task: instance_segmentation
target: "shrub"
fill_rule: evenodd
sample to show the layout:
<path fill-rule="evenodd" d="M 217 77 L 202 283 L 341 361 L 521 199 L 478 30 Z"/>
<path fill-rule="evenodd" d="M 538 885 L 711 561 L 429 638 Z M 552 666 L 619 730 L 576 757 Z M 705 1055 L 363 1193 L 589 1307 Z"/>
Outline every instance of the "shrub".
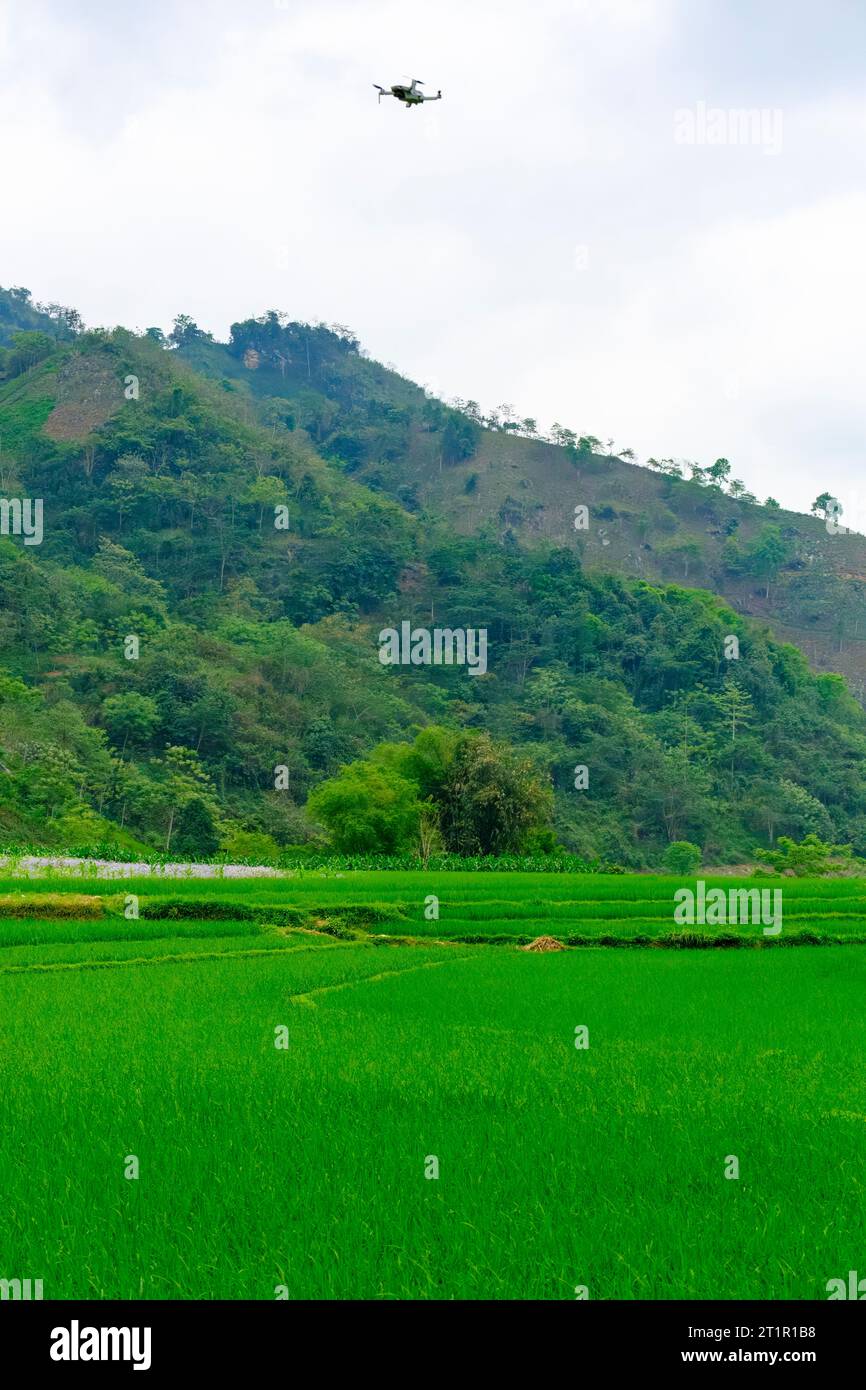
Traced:
<path fill-rule="evenodd" d="M 697 872 L 701 865 L 702 853 L 698 846 L 688 841 L 678 841 L 670 843 L 663 856 L 663 866 L 673 873 L 684 875 L 691 875 Z"/>
<path fill-rule="evenodd" d="M 221 851 L 230 862 L 245 862 L 253 864 L 270 863 L 278 859 L 280 852 L 280 848 L 272 836 L 263 832 L 249 831 L 238 828 L 233 828 L 223 835 L 220 847 Z"/>
<path fill-rule="evenodd" d="M 854 862 L 850 847 L 822 842 L 816 834 L 810 832 L 798 845 L 791 837 L 781 836 L 778 841 L 778 850 L 756 849 L 755 858 L 781 872 L 791 871 L 797 876 L 821 876 L 851 866 Z"/>
<path fill-rule="evenodd" d="M 177 818 L 173 846 L 176 854 L 193 858 L 198 855 L 206 857 L 215 854 L 219 846 L 219 839 L 210 809 L 200 797 L 192 797 L 182 808 Z"/>

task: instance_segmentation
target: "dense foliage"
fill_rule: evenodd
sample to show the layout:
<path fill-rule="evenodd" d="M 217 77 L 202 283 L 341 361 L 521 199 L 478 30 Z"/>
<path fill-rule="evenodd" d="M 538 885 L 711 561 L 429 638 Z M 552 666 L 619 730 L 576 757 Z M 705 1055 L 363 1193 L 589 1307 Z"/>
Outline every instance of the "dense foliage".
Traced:
<path fill-rule="evenodd" d="M 6 524 L 0 547 L 0 839 L 52 847 L 115 845 L 123 851 L 271 858 L 292 845 L 324 846 L 326 786 L 355 779 L 357 824 L 385 786 L 406 815 L 371 837 L 346 824 L 335 839 L 350 853 L 405 852 L 432 797 L 443 846 L 470 855 L 520 850 L 548 817 L 560 844 L 586 861 L 600 857 L 631 866 L 657 863 L 671 841 L 693 842 L 708 862 L 737 859 L 783 835 L 815 834 L 866 851 L 866 717 L 838 676 L 812 674 L 804 658 L 707 592 L 587 572 L 576 546 L 523 546 L 485 531 L 467 538 L 352 478 L 352 452 L 399 469 L 403 424 L 387 403 L 392 375 L 362 356 L 349 332 L 267 320 L 235 326 L 225 347 L 181 318 L 174 334 L 93 331 L 47 337 L 0 385 L 0 498 L 44 500 L 44 539 L 35 545 Z M 402 623 L 487 630 L 490 665 L 482 676 L 459 666 L 382 666 L 377 634 Z M 407 745 L 432 724 L 459 738 L 461 797 L 406 782 L 373 751 L 380 744 Z M 444 456 L 473 446 L 445 409 L 404 382 Z M 531 816 L 499 837 L 507 816 L 484 821 L 485 796 L 512 800 L 519 785 L 540 789 Z M 41 335 L 12 321 L 0 298 L 0 316 L 14 334 Z M 779 538 L 768 532 L 761 542 L 772 562 Z M 497 779 L 505 765 L 522 769 L 517 782 Z"/>
<path fill-rule="evenodd" d="M 553 798 L 530 759 L 517 756 L 508 746 L 494 743 L 487 734 L 460 734 L 433 726 L 422 731 L 411 744 L 380 744 L 368 759 L 350 764 L 314 790 L 307 803 L 313 816 L 328 828 L 334 848 L 345 853 L 381 852 L 392 854 L 416 848 L 426 863 L 436 849 L 460 856 L 500 856 L 540 847 L 555 848 L 548 830 Z"/>

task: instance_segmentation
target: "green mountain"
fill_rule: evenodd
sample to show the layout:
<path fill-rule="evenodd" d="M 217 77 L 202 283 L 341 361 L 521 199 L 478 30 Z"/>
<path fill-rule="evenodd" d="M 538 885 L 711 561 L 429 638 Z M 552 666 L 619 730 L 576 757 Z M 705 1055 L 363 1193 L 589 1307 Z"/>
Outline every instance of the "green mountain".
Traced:
<path fill-rule="evenodd" d="M 627 457 L 601 452 L 599 440 L 558 425 L 543 439 L 533 419 L 521 419 L 506 406 L 484 417 L 475 402 L 459 402 L 461 411 L 453 411 L 398 374 L 364 358 L 354 337 L 282 321 L 274 312 L 233 326 L 228 346 L 200 340 L 180 349 L 206 375 L 229 376 L 267 404 L 286 398 L 322 454 L 360 482 L 462 535 L 486 535 L 500 541 L 516 538 L 522 546 L 576 545 L 584 567 L 713 590 L 740 612 L 766 622 L 775 635 L 800 647 L 818 669 L 844 673 L 860 701 L 866 701 L 866 536 L 843 533 L 844 512 L 834 533 L 822 518 L 758 504 L 735 478 L 713 487 L 712 468 L 694 471 L 670 460 L 651 461 L 656 467 L 639 467 Z M 575 506 L 589 509 L 588 529 L 575 531 Z"/>
<path fill-rule="evenodd" d="M 252 854 L 320 835 L 305 808 L 312 788 L 383 741 L 404 742 L 429 724 L 486 733 L 528 755 L 554 793 L 556 834 L 567 848 L 636 865 L 656 862 L 669 840 L 692 839 L 714 860 L 736 859 L 780 833 L 816 832 L 866 852 L 866 715 L 837 674 L 812 672 L 804 656 L 772 633 L 810 634 L 815 662 L 840 667 L 857 647 L 866 540 L 829 534 L 821 521 L 763 507 L 598 453 L 597 442 L 560 429 L 556 446 L 502 416 L 488 429 L 472 402 L 450 407 L 365 356 L 347 329 L 291 323 L 275 313 L 234 325 L 229 342 L 217 343 L 182 316 L 172 332 L 81 331 L 69 312 L 23 327 L 21 294 L 0 296 L 0 643 L 0 840 L 59 848 L 147 847 L 185 854 Z M 381 664 L 379 633 L 403 625 L 488 632 L 487 673 L 472 675 L 466 666 Z"/>
<path fill-rule="evenodd" d="M 17 332 L 46 334 L 51 339 L 70 341 L 82 326 L 80 316 L 75 310 L 55 303 L 45 305 L 33 303 L 30 291 L 22 287 L 14 287 L 8 290 L 0 289 L 0 346 L 10 347 Z"/>

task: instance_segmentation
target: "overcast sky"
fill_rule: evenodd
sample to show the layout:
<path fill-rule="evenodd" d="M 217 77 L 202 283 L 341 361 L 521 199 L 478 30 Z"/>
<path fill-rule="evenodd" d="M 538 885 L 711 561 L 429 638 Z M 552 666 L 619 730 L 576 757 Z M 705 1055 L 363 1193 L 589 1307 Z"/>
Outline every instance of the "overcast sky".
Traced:
<path fill-rule="evenodd" d="M 865 517 L 866 335 L 866 3 L 862 0 L 432 0 L 0 0 L 0 282 L 78 307 L 88 324 L 168 325 L 182 311 L 221 338 L 232 321 L 276 307 L 296 318 L 347 323 L 373 355 L 447 396 L 508 403 L 547 426 L 554 420 L 649 455 L 693 458 L 705 464 L 724 454 L 754 492 L 804 510 L 825 487 L 841 498 L 848 521 Z M 390 85 L 406 74 L 444 91 L 444 100 L 413 110 L 376 98 L 372 82 Z M 733 112 L 759 113 L 742 125 Z"/>

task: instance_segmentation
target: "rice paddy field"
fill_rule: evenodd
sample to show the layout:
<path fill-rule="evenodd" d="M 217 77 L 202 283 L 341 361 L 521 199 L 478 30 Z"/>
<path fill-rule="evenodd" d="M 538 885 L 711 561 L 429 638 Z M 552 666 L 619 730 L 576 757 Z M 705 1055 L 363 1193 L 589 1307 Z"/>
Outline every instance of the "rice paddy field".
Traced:
<path fill-rule="evenodd" d="M 866 1021 L 866 883 L 859 880 L 707 879 L 708 887 L 782 889 L 784 929 L 769 939 L 758 925 L 677 927 L 673 895 L 684 881 L 651 876 L 418 873 L 333 874 L 322 871 L 269 880 L 0 880 L 0 1278 L 42 1278 L 47 1298 L 254 1299 L 573 1299 L 583 1286 L 591 1299 L 824 1299 L 827 1281 L 862 1266 L 866 1244 Z M 519 950 L 542 935 L 563 949 Z"/>

